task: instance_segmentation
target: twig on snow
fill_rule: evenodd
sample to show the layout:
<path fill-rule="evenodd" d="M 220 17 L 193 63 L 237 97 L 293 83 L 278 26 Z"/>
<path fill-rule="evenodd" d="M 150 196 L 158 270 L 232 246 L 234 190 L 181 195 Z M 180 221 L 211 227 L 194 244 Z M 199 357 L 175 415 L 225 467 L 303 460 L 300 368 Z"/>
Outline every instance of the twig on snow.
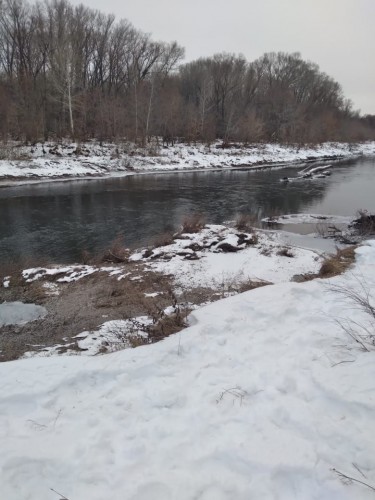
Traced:
<path fill-rule="evenodd" d="M 55 490 L 56 489 L 50 488 L 51 491 L 55 493 L 61 497 L 60 500 L 70 500 L 67 497 L 60 493 Z"/>
<path fill-rule="evenodd" d="M 372 486 L 362 481 L 349 476 L 341 472 L 334 468 L 330 469 L 337 474 L 340 478 L 349 482 L 356 482 L 363 485 L 367 487 L 375 492 L 375 487 Z"/>

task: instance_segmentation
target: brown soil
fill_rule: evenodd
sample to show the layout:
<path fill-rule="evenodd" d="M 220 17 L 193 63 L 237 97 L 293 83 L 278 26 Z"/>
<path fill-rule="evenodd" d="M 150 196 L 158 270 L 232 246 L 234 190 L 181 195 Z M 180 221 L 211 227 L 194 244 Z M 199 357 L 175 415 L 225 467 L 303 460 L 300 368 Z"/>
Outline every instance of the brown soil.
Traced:
<path fill-rule="evenodd" d="M 55 283 L 58 287 L 59 295 L 49 295 L 49 290 L 43 287 L 44 283 L 53 279 L 42 279 L 29 284 L 19 278 L 13 282 L 9 288 L 0 287 L 0 303 L 4 301 L 20 301 L 42 305 L 47 309 L 48 313 L 45 318 L 22 325 L 11 325 L 0 327 L 0 362 L 19 358 L 26 352 L 40 349 L 45 347 L 75 342 L 74 336 L 84 331 L 97 330 L 100 325 L 106 321 L 117 319 L 125 319 L 140 315 L 151 315 L 161 308 L 165 308 L 172 304 L 170 277 L 151 272 L 143 272 L 143 266 L 133 264 L 126 266 L 126 272 L 131 272 L 130 276 L 118 281 L 115 275 L 111 277 L 107 272 L 98 272 L 71 283 Z M 156 298 L 146 297 L 145 293 L 161 293 Z M 129 279 L 138 276 L 143 278 L 133 280 Z"/>

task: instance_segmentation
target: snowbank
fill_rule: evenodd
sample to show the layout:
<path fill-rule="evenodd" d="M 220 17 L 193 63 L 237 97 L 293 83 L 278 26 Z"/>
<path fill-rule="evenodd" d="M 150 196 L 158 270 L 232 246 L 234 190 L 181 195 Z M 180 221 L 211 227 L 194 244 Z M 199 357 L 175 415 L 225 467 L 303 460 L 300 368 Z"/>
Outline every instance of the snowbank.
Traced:
<path fill-rule="evenodd" d="M 10 155 L 18 159 L 8 160 L 0 160 L 0 180 L 3 184 L 12 180 L 22 179 L 30 182 L 41 179 L 112 176 L 121 176 L 139 173 L 233 167 L 240 166 L 279 165 L 330 158 L 375 154 L 375 141 L 356 145 L 341 143 L 326 143 L 314 148 L 271 144 L 225 149 L 220 148 L 218 143 L 209 147 L 198 145 L 192 146 L 181 144 L 148 152 L 126 145 L 118 146 L 110 144 L 99 145 L 95 143 L 80 145 L 73 143 L 46 145 L 39 144 L 32 147 L 14 147 Z"/>
<path fill-rule="evenodd" d="M 374 411 L 375 351 L 363 353 L 335 322 L 335 318 L 348 316 L 359 323 L 367 322 L 363 312 L 349 307 L 322 280 L 302 284 L 285 283 L 258 289 L 214 303 L 195 312 L 190 328 L 157 344 L 90 358 L 65 357 L 37 358 L 1 364 L 0 425 L 1 497 L 8 500 L 57 498 L 50 487 L 72 500 L 130 499 L 135 500 L 201 499 L 326 500 L 372 499 L 373 491 L 358 483 L 344 484 L 332 468 L 375 486 L 375 428 Z M 364 280 L 373 293 L 375 285 L 375 240 L 357 250 L 357 261 L 352 271 L 331 281 L 355 288 Z"/>

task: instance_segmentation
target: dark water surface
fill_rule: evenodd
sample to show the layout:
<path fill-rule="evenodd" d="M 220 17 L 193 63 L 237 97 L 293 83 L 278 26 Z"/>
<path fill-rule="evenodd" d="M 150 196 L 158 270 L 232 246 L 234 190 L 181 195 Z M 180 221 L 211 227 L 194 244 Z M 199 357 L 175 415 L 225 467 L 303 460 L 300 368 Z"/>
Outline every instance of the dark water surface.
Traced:
<path fill-rule="evenodd" d="M 102 250 L 120 233 L 124 234 L 127 245 L 134 247 L 150 243 L 155 235 L 177 228 L 186 214 L 197 212 L 205 213 L 207 222 L 221 223 L 232 218 L 239 212 L 256 214 L 262 217 L 278 212 L 285 213 L 299 212 L 344 215 L 353 215 L 361 207 L 375 212 L 375 158 L 362 158 L 354 161 L 343 162 L 334 168 L 331 176 L 324 179 L 308 180 L 285 184 L 279 182 L 280 177 L 297 175 L 296 168 L 252 172 L 247 170 L 142 175 L 123 178 L 36 184 L 0 189 L 0 263 L 10 259 L 38 258 L 43 255 L 56 262 L 67 262 L 80 261 L 83 249 L 94 254 Z"/>

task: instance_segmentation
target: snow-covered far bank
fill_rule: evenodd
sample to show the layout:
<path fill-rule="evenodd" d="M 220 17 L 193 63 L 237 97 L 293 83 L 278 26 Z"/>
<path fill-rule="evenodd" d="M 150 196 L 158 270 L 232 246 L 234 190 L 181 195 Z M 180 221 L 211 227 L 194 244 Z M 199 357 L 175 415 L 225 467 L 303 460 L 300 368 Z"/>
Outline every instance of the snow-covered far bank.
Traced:
<path fill-rule="evenodd" d="M 313 147 L 306 147 L 270 144 L 232 147 L 223 149 L 220 143 L 215 143 L 211 146 L 178 144 L 167 147 L 156 147 L 140 149 L 128 144 L 100 144 L 92 142 L 81 144 L 67 142 L 60 144 L 39 144 L 32 146 L 21 146 L 14 144 L 3 146 L 2 157 L 0 161 L 0 185 L 6 185 L 15 181 L 30 182 L 46 179 L 68 179 L 73 178 L 123 176 L 141 173 L 184 171 L 211 168 L 249 167 L 280 166 L 286 164 L 318 160 L 349 158 L 361 155 L 375 155 L 375 142 L 355 144 L 339 143 L 326 143 Z"/>
<path fill-rule="evenodd" d="M 37 358 L 0 364 L 2 387 L 0 395 L 0 492 L 8 500 L 49 500 L 55 497 L 52 488 L 69 499 L 155 500 L 194 499 L 331 500 L 372 499 L 374 493 L 367 485 L 375 487 L 375 397 L 375 352 L 370 342 L 366 353 L 335 321 L 349 319 L 360 325 L 370 326 L 366 314 L 320 280 L 301 284 L 284 283 L 255 290 L 222 300 L 195 311 L 189 328 L 156 344 L 93 358 L 61 357 Z M 330 284 L 368 292 L 370 303 L 374 305 L 375 273 L 375 240 L 358 248 L 355 266 L 347 273 L 331 280 Z M 348 483 L 336 471 L 356 479 Z"/>

